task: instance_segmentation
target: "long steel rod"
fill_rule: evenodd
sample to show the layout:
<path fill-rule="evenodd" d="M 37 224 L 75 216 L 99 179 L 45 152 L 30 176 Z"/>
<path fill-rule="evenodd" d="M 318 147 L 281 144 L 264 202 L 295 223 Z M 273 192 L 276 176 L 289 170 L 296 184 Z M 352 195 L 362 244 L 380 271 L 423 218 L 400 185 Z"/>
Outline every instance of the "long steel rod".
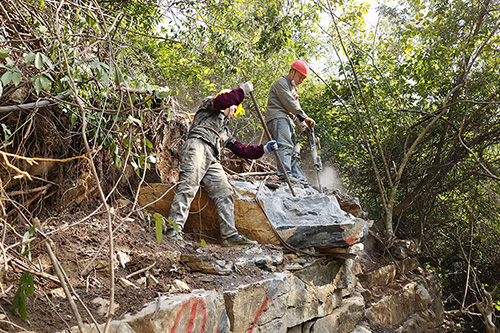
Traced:
<path fill-rule="evenodd" d="M 253 92 L 250 92 L 250 96 L 255 106 L 258 115 L 262 125 L 266 133 L 268 140 L 273 140 L 273 139 L 268 128 L 266 123 L 261 113 L 260 109 L 254 96 Z M 282 170 L 291 192 L 293 196 L 296 196 L 292 185 L 279 155 L 277 151 L 274 151 L 274 154 L 278 162 L 279 167 Z"/>

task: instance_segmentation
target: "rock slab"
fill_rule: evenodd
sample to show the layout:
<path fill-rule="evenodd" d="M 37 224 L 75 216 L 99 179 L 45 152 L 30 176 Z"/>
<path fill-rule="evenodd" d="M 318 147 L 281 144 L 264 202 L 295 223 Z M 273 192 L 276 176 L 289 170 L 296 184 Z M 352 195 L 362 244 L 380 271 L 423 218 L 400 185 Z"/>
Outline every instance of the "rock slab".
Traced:
<path fill-rule="evenodd" d="M 368 226 L 366 221 L 356 217 L 342 210 L 335 195 L 327 195 L 310 188 L 306 189 L 299 187 L 295 188 L 296 197 L 292 196 L 289 189 L 284 188 L 270 189 L 257 183 L 232 181 L 234 189 L 234 196 L 235 224 L 240 233 L 263 244 L 281 245 L 280 238 L 295 248 L 302 249 L 312 247 L 322 249 L 346 247 L 362 242 L 368 233 Z M 202 189 L 197 195 L 191 206 L 191 213 L 184 228 L 186 232 L 206 235 L 210 238 L 220 239 L 218 219 L 214 204 Z M 166 184 L 150 184 L 143 187 L 139 196 L 139 204 L 151 211 L 159 213 L 167 217 L 173 197 L 173 187 Z"/>

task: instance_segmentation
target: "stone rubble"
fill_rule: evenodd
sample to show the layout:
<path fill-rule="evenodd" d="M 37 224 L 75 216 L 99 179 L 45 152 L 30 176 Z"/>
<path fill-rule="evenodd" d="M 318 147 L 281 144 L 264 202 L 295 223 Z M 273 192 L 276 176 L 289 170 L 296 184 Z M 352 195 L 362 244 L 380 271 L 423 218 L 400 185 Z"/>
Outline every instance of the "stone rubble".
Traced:
<path fill-rule="evenodd" d="M 434 331 L 443 321 L 443 306 L 441 302 L 440 287 L 432 272 L 424 271 L 414 260 L 406 259 L 369 272 L 364 271 L 355 259 L 335 259 L 331 257 L 297 257 L 294 253 L 281 256 L 259 256 L 255 258 L 241 259 L 240 265 L 254 265 L 258 262 L 262 263 L 262 269 L 269 269 L 282 263 L 284 256 L 295 265 L 294 269 L 274 273 L 269 277 L 255 283 L 237 286 L 231 290 L 192 290 L 180 280 L 173 289 L 184 294 L 170 292 L 160 295 L 156 302 L 145 305 L 144 309 L 133 315 L 126 315 L 120 320 L 112 321 L 110 333 L 166 332 L 182 332 L 285 333 L 378 332 L 370 328 L 369 322 L 375 322 L 398 332 L 419 333 Z M 399 274 L 407 274 L 411 271 L 417 276 L 398 288 L 382 291 L 393 283 L 396 276 L 393 271 L 396 266 Z M 363 253 L 362 245 L 358 244 L 354 252 Z M 83 332 L 98 332 L 89 326 Z M 218 273 L 214 271 L 212 275 L 215 279 Z M 70 332 L 79 332 L 76 327 Z M 198 272 L 199 276 L 209 276 Z"/>

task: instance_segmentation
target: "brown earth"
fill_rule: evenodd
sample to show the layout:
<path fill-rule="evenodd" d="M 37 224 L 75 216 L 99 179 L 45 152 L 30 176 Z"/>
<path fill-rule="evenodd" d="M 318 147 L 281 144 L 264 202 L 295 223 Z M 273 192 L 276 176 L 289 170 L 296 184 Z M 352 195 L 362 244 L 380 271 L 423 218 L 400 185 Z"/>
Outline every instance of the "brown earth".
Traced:
<path fill-rule="evenodd" d="M 127 313 L 133 313 L 142 309 L 144 304 L 155 300 L 159 293 L 178 293 L 174 281 L 179 280 L 185 282 L 190 289 L 204 289 L 209 290 L 219 288 L 227 290 L 259 280 L 271 273 L 253 266 L 242 266 L 228 275 L 211 275 L 191 272 L 187 266 L 174 259 L 173 254 L 177 251 L 183 254 L 208 254 L 215 258 L 233 261 L 245 256 L 246 247 L 225 248 L 217 244 L 208 244 L 203 248 L 198 235 L 186 235 L 185 241 L 177 241 L 165 236 L 159 244 L 156 238 L 154 228 L 138 215 L 133 215 L 130 220 L 120 220 L 130 209 L 126 207 L 115 207 L 115 219 L 112 226 L 116 229 L 114 241 L 115 251 L 128 255 L 130 261 L 123 266 L 116 262 L 116 281 L 147 267 L 152 267 L 147 271 L 127 279 L 135 284 L 138 288 L 124 287 L 118 282 L 115 286 L 115 301 L 118 305 L 113 319 L 118 319 Z M 79 213 L 69 214 L 54 219 L 45 226 L 46 232 L 60 228 L 63 223 L 71 226 L 54 234 L 51 238 L 51 243 L 55 253 L 69 277 L 72 286 L 98 322 L 106 321 L 100 309 L 101 305 L 94 303 L 97 298 L 109 299 L 109 282 L 108 249 L 106 243 L 95 261 L 95 266 L 86 277 L 79 274 L 107 238 L 107 214 L 100 213 L 82 223 L 85 214 Z M 19 331 L 6 321 L 9 321 L 28 330 L 38 332 L 52 332 L 65 329 L 76 325 L 72 311 L 60 291 L 60 284 L 42 276 L 34 275 L 35 293 L 27 297 L 28 323 L 9 312 L 22 270 L 15 266 L 4 274 L 2 281 L 3 291 L 0 302 L 5 321 L 0 321 L 0 329 L 6 331 Z M 32 244 L 33 265 L 43 265 L 45 273 L 56 276 L 41 240 L 37 238 Z M 270 245 L 259 245 L 263 253 L 276 254 L 281 252 L 281 248 Z M 79 311 L 85 321 L 90 320 L 83 307 L 78 303 Z M 137 282 L 140 278 L 150 276 L 148 285 L 142 285 Z M 248 257 L 255 255 L 249 252 Z"/>

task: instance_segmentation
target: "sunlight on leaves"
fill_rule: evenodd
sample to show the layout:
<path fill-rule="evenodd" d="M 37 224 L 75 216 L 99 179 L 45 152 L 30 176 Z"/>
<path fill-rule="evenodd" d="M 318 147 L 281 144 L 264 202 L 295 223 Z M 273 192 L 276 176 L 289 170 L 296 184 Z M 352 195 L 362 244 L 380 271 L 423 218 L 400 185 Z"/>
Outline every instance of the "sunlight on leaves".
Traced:
<path fill-rule="evenodd" d="M 32 276 L 30 272 L 26 271 L 21 276 L 19 284 L 18 289 L 12 301 L 11 311 L 15 316 L 17 311 L 19 315 L 22 319 L 26 321 L 28 320 L 26 300 L 26 297 L 31 295 L 34 291 L 34 281 Z"/>

